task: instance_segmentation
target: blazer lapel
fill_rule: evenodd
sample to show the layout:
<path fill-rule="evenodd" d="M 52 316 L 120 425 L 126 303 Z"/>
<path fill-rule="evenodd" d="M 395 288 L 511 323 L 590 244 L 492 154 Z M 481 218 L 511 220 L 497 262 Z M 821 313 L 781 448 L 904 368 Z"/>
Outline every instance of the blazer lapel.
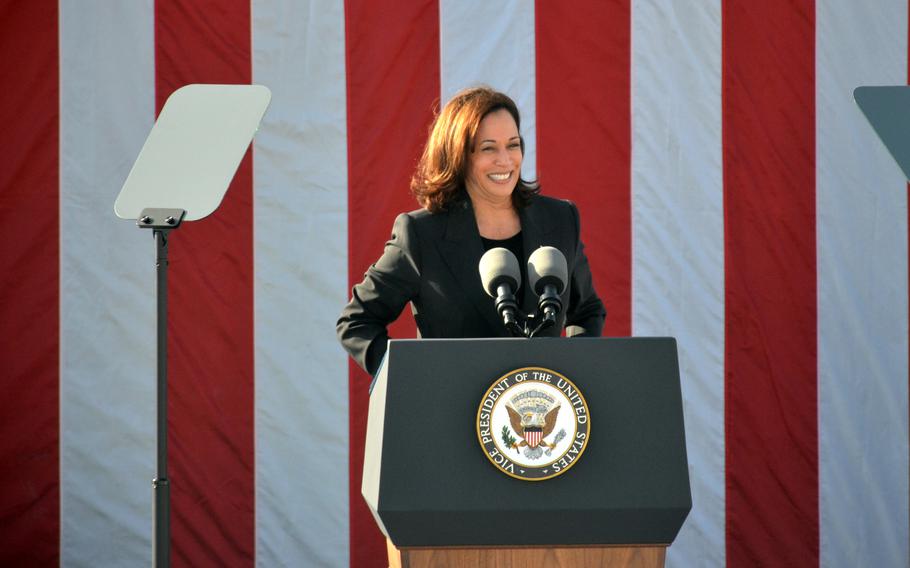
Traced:
<path fill-rule="evenodd" d="M 492 330 L 502 330 L 500 335 L 508 335 L 493 306 L 493 302 L 483 289 L 480 279 L 478 265 L 484 251 L 469 198 L 464 201 L 453 205 L 448 215 L 448 222 L 443 239 L 437 243 L 437 248 L 456 281 Z"/>

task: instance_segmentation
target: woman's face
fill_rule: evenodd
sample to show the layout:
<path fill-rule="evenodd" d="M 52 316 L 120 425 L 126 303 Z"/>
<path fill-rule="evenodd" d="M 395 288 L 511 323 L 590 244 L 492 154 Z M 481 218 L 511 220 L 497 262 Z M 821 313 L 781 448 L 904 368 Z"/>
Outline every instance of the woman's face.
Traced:
<path fill-rule="evenodd" d="M 511 195 L 519 179 L 522 161 L 522 153 L 518 128 L 511 114 L 506 109 L 500 109 L 486 115 L 480 122 L 474 141 L 474 146 L 468 158 L 468 169 L 466 179 L 466 187 L 469 195 L 474 202 L 480 199 L 494 203 L 502 203 L 511 199 Z"/>

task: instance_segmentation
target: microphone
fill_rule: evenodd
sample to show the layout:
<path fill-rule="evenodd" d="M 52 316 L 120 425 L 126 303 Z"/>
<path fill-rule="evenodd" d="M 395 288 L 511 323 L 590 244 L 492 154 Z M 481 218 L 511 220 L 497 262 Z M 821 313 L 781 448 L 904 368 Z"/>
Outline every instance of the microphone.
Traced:
<path fill-rule="evenodd" d="M 514 294 L 519 288 L 521 284 L 521 275 L 518 261 L 514 254 L 506 248 L 498 247 L 488 250 L 481 258 L 479 264 L 479 270 L 484 290 L 487 294 L 495 299 L 495 307 L 507 328 L 514 333 L 522 334 L 518 321 L 518 305 Z"/>
<path fill-rule="evenodd" d="M 539 297 L 538 308 L 543 315 L 542 326 L 555 324 L 556 317 L 562 308 L 562 302 L 559 296 L 564 292 L 568 276 L 566 257 L 557 248 L 550 246 L 545 246 L 537 249 L 532 253 L 528 261 L 528 277 L 530 286 Z"/>

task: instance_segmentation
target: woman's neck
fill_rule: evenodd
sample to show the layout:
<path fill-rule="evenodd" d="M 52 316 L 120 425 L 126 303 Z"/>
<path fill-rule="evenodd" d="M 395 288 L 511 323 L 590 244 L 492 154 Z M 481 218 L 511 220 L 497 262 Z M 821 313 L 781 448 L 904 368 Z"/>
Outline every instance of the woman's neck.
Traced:
<path fill-rule="evenodd" d="M 502 203 L 492 203 L 481 199 L 472 201 L 472 205 L 479 232 L 482 237 L 493 240 L 501 240 L 509 238 L 517 234 L 521 229 L 520 218 L 510 199 Z"/>

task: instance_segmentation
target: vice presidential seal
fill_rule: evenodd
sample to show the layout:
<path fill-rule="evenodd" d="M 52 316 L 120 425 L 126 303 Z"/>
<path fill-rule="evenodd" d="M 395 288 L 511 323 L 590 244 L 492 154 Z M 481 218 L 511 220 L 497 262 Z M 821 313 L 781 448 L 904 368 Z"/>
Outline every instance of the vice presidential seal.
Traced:
<path fill-rule="evenodd" d="M 507 475 L 529 481 L 540 481 L 563 474 L 576 463 L 586 448 L 589 439 L 590 417 L 588 406 L 581 392 L 567 377 L 553 370 L 537 367 L 528 367 L 511 371 L 494 382 L 483 397 L 477 413 L 477 430 L 478 438 L 485 454 L 492 464 Z"/>

